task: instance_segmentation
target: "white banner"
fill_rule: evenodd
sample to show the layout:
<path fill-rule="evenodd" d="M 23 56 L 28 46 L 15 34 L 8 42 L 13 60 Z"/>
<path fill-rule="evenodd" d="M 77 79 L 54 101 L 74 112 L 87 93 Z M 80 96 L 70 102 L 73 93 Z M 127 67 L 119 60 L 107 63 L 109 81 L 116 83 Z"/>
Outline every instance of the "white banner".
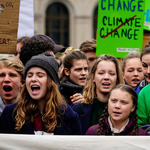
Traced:
<path fill-rule="evenodd" d="M 17 38 L 19 38 L 23 36 L 28 36 L 30 37 L 34 35 L 34 21 L 33 6 L 33 0 L 20 0 L 20 6 L 19 17 L 18 32 Z"/>
<path fill-rule="evenodd" d="M 4 134 L 0 134 L 0 150 L 69 150 L 67 149 L 74 150 L 124 150 L 149 150 L 150 148 L 150 137 L 148 136 L 63 136 L 51 135 L 53 136 L 48 135 L 42 136 L 44 135 L 26 135 Z"/>

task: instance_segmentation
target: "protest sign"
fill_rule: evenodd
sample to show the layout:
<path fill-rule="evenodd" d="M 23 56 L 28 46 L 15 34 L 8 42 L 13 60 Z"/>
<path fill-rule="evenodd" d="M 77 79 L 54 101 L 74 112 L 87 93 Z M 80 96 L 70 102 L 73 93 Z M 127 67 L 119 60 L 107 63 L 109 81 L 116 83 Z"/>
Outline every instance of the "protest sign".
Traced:
<path fill-rule="evenodd" d="M 125 150 L 148 150 L 150 146 L 150 137 L 148 136 L 97 136 L 81 136 L 72 135 L 74 136 L 68 135 L 42 135 L 12 134 L 0 134 L 0 149 L 3 150 L 54 150 L 70 150 L 68 149 L 75 150 Z"/>
<path fill-rule="evenodd" d="M 137 1 L 129 0 L 99 0 L 98 15 L 98 21 L 97 40 L 97 44 L 96 55 L 98 56 L 102 54 L 109 54 L 114 56 L 118 58 L 122 58 L 126 56 L 130 52 L 139 52 L 142 47 L 143 37 L 143 31 L 144 13 L 145 5 L 144 0 L 135 0 Z"/>
<path fill-rule="evenodd" d="M 18 24 L 19 10 L 19 6 L 20 0 L 11 0 L 5 1 L 7 0 L 1 0 L 0 3 L 0 54 L 14 54 L 16 51 L 17 32 L 18 28 Z"/>
<path fill-rule="evenodd" d="M 144 20 L 144 29 L 150 31 L 150 0 L 145 0 L 145 7 Z"/>
<path fill-rule="evenodd" d="M 34 21 L 33 6 L 33 0 L 20 0 L 20 6 L 19 17 L 18 32 L 17 38 L 20 38 L 24 36 L 28 36 L 30 37 L 34 35 Z"/>

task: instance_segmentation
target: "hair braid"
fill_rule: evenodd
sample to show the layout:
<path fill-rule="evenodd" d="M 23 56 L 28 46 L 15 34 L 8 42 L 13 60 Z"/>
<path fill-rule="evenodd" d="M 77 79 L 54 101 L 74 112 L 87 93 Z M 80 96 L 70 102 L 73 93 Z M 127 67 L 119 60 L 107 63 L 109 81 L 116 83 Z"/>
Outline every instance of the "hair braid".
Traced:
<path fill-rule="evenodd" d="M 138 135 L 138 122 L 137 124 L 138 117 L 136 111 L 134 110 L 132 114 L 132 118 L 134 126 L 133 129 L 132 135 Z"/>
<path fill-rule="evenodd" d="M 108 117 L 109 113 L 108 115 L 108 106 L 106 106 L 100 119 L 99 123 L 99 127 L 97 131 L 97 135 L 102 135 L 103 130 L 106 117 Z"/>

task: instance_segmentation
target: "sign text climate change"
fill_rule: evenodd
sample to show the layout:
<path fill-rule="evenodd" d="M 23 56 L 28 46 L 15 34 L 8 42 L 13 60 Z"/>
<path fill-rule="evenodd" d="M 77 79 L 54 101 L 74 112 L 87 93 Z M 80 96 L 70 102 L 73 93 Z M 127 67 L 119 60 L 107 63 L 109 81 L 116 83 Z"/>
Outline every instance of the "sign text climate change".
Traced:
<path fill-rule="evenodd" d="M 130 52 L 140 52 L 141 48 L 142 48 L 143 36 L 144 16 L 145 3 L 144 0 L 99 0 L 98 12 L 97 41 L 96 55 L 99 56 L 102 54 L 109 54 L 114 56 L 118 58 L 123 58 Z"/>
<path fill-rule="evenodd" d="M 108 28 L 101 28 L 99 33 L 101 38 L 105 38 L 109 35 L 108 34 L 112 37 L 110 38 L 116 38 L 116 37 L 120 38 L 121 37 L 125 37 L 129 39 L 139 40 L 137 36 L 141 26 L 140 22 L 141 20 L 141 18 L 140 18 L 135 15 L 133 16 L 131 16 L 131 18 L 112 17 L 112 18 L 108 16 L 103 16 L 102 22 L 104 26 L 108 25 L 110 27 Z M 108 0 L 108 3 L 106 3 L 106 0 L 102 0 L 101 3 L 101 9 L 104 10 L 112 10 L 116 11 L 123 10 L 134 12 L 136 10 L 143 12 L 142 5 L 140 4 L 144 2 L 142 1 L 131 0 L 127 2 L 123 0 L 118 0 L 118 4 L 116 7 L 115 2 L 115 0 L 112 1 Z M 122 28 L 120 33 L 119 31 L 118 33 L 118 29 L 121 28 L 122 25 L 130 27 L 128 28 Z M 115 31 L 112 27 L 111 29 L 110 26 L 111 26 L 118 26 Z M 133 29 L 132 26 L 136 27 L 140 27 L 137 29 Z M 109 34 L 110 33 L 112 34 Z"/>
<path fill-rule="evenodd" d="M 13 6 L 12 2 L 7 2 L 3 4 L 0 4 L 0 14 L 4 12 L 5 10 L 5 8 L 9 7 L 13 7 Z M 9 44 L 10 42 L 9 43 L 10 39 L 2 38 L 0 38 L 0 39 L 0 44 Z M 9 22 L 8 23 L 9 25 Z"/>

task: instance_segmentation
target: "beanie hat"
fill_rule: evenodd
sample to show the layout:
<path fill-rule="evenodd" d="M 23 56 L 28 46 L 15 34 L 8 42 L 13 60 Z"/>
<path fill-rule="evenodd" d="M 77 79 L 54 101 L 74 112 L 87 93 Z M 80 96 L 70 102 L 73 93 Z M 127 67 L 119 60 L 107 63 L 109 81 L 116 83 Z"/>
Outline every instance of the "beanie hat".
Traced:
<path fill-rule="evenodd" d="M 58 45 L 48 36 L 39 34 L 37 35 L 35 35 L 30 38 L 29 41 L 34 40 L 38 40 L 36 39 L 41 40 L 45 40 L 51 43 L 54 47 L 54 54 L 56 54 L 58 52 L 64 52 L 65 51 L 65 47 Z"/>
<path fill-rule="evenodd" d="M 40 54 L 32 57 L 26 64 L 25 66 L 25 70 L 24 77 L 26 78 L 27 73 L 30 68 L 33 67 L 39 67 L 45 70 L 47 73 L 56 84 L 59 82 L 58 73 L 58 69 L 59 65 L 57 61 L 54 57 L 54 56 L 49 53 L 50 52 L 47 52 Z"/>

